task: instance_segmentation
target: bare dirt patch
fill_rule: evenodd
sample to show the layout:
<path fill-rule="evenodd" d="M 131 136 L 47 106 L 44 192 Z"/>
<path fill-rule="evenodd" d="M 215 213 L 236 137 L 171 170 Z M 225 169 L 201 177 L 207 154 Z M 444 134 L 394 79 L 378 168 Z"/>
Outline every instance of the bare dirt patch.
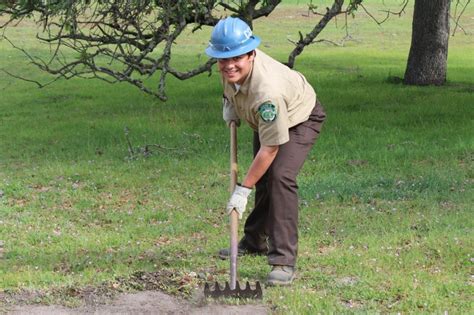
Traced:
<path fill-rule="evenodd" d="M 247 305 L 240 301 L 238 305 L 222 304 L 218 301 L 206 300 L 200 288 L 181 290 L 180 283 L 174 283 L 172 274 L 168 270 L 150 273 L 138 272 L 125 279 L 117 279 L 111 283 L 105 283 L 96 287 L 75 288 L 71 287 L 53 289 L 46 291 L 37 291 L 27 290 L 11 293 L 0 293 L 0 313 L 13 314 L 50 314 L 54 315 L 61 314 L 250 314 L 254 315 L 263 314 L 269 314 L 269 310 L 265 305 L 259 304 L 255 301 L 249 301 Z M 167 294 L 162 291 L 173 289 L 177 296 Z M 75 302 L 76 307 L 69 307 L 72 298 Z"/>
<path fill-rule="evenodd" d="M 269 313 L 268 309 L 262 305 L 238 305 L 204 304 L 188 301 L 178 298 L 156 291 L 144 291 L 136 293 L 124 293 L 109 301 L 105 304 L 95 305 L 88 305 L 76 308 L 70 308 L 58 305 L 28 305 L 16 306 L 7 310 L 7 314 L 48 314 L 52 315 L 65 314 L 237 314 L 249 314 L 256 315 Z"/>

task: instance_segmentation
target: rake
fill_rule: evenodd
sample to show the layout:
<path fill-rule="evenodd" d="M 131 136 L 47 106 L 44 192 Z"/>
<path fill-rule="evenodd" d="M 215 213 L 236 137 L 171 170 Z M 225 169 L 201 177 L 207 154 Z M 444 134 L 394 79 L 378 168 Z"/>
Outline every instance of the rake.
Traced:
<path fill-rule="evenodd" d="M 204 292 L 205 297 L 218 298 L 226 297 L 237 298 L 261 299 L 263 295 L 260 283 L 257 280 L 254 289 L 247 280 L 245 288 L 241 288 L 239 283 L 237 280 L 237 267 L 238 245 L 238 223 L 239 215 L 237 209 L 232 209 L 230 216 L 230 281 L 225 283 L 223 289 L 216 281 L 212 290 L 210 283 L 205 283 Z M 230 191 L 233 192 L 237 182 L 238 169 L 237 164 L 237 130 L 235 121 L 230 121 L 230 128 Z"/>

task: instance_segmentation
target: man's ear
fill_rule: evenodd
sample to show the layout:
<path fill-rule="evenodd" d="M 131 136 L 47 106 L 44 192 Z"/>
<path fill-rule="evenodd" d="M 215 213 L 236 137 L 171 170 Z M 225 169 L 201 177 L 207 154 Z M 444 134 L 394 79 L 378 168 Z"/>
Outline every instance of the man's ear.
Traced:
<path fill-rule="evenodd" d="M 249 59 L 251 61 L 253 61 L 256 55 L 256 50 L 254 50 L 248 53 Z"/>

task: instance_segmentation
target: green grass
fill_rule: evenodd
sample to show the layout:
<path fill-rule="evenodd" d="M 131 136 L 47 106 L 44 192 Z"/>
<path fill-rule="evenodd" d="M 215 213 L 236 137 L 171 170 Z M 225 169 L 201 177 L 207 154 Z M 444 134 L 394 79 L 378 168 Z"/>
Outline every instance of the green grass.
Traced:
<path fill-rule="evenodd" d="M 314 314 L 336 312 L 473 313 L 473 278 L 473 138 L 474 60 L 472 38 L 472 6 L 462 19 L 471 35 L 458 34 L 449 41 L 448 85 L 441 87 L 412 87 L 390 83 L 390 77 L 403 75 L 410 42 L 410 16 L 393 19 L 378 28 L 363 14 L 350 22 L 354 40 L 341 47 L 322 44 L 309 46 L 295 65 L 315 87 L 329 115 L 322 134 L 299 176 L 301 203 L 298 277 L 292 288 L 268 288 L 263 301 L 278 313 Z M 178 293 L 201 289 L 205 280 L 227 280 L 228 263 L 215 258 L 216 251 L 227 244 L 227 220 L 223 209 L 228 196 L 228 133 L 221 118 L 219 77 L 215 72 L 210 78 L 205 75 L 184 82 L 168 79 L 169 102 L 162 103 L 124 84 L 110 85 L 101 82 L 80 80 L 61 81 L 43 90 L 0 73 L 0 239 L 5 241 L 5 257 L 0 260 L 0 289 L 9 292 L 28 289 L 48 292 L 71 287 L 98 286 L 140 271 L 166 270 L 175 275 L 176 285 L 167 287 L 168 292 Z M 306 18 L 300 16 L 305 7 L 284 2 L 285 7 L 255 25 L 255 30 L 264 40 L 262 49 L 284 61 L 291 47 L 285 36 L 295 37 L 299 28 L 308 26 Z M 208 30 L 186 38 L 176 48 L 177 64 L 192 66 L 205 46 Z M 46 80 L 46 76 L 24 63 L 24 57 L 1 40 L 2 55 L 0 68 Z M 269 268 L 264 257 L 247 257 L 240 260 L 239 270 L 241 279 L 264 281 Z M 239 130 L 239 166 L 243 172 L 251 161 L 251 130 L 242 126 Z M 341 25 L 333 25 L 324 32 L 328 39 L 337 40 L 346 34 Z M 20 41 L 40 54 L 48 53 L 32 39 L 23 35 Z M 30 25 L 7 31 L 20 40 L 19 34 L 34 34 L 35 29 Z M 141 150 L 147 144 L 157 144 L 146 157 Z M 135 153 L 129 154 L 125 128 Z"/>

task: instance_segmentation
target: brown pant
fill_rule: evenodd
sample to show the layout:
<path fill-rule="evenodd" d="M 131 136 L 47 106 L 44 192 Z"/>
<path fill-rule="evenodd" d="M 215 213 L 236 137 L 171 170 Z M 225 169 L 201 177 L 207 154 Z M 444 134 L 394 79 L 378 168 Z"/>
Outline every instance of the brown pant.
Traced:
<path fill-rule="evenodd" d="M 280 146 L 276 157 L 268 170 L 256 185 L 255 207 L 245 222 L 244 235 L 241 244 L 251 250 L 262 251 L 268 250 L 268 260 L 270 265 L 285 265 L 294 266 L 296 262 L 298 239 L 298 199 L 296 178 L 308 154 L 319 134 L 326 116 L 322 105 L 317 101 L 315 107 L 307 121 L 289 129 L 290 141 Z M 260 148 L 259 136 L 255 131 L 254 136 L 254 157 Z"/>

